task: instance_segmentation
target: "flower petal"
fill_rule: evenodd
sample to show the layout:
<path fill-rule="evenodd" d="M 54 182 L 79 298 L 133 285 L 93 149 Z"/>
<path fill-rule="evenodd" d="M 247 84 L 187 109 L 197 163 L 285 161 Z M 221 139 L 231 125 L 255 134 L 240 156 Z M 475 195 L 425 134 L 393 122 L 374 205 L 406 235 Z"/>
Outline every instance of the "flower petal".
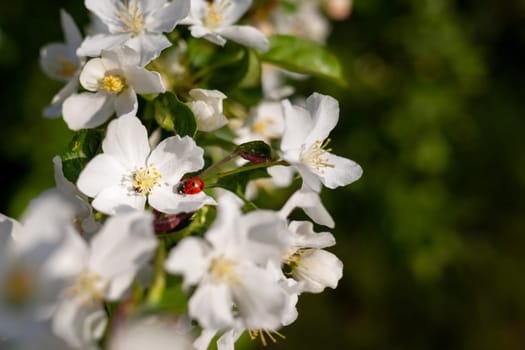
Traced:
<path fill-rule="evenodd" d="M 99 154 L 90 161 L 81 172 L 77 181 L 77 187 L 81 192 L 90 197 L 94 197 L 100 193 L 105 188 L 114 186 L 120 184 L 126 172 L 126 169 L 120 161 L 114 156 L 110 154 Z"/>
<path fill-rule="evenodd" d="M 216 205 L 215 200 L 202 192 L 190 195 L 178 194 L 173 186 L 165 185 L 160 188 L 155 188 L 149 196 L 148 201 L 151 206 L 157 210 L 164 213 L 171 214 L 186 213 L 195 211 L 201 208 L 205 205 Z"/>
<path fill-rule="evenodd" d="M 281 149 L 284 153 L 288 150 L 300 148 L 306 138 L 312 129 L 313 125 L 311 117 L 307 110 L 301 107 L 291 105 L 290 101 L 286 100 L 282 102 L 282 103 L 285 126 L 281 142 Z"/>
<path fill-rule="evenodd" d="M 90 91 L 98 91 L 100 86 L 100 82 L 104 77 L 107 69 L 102 59 L 100 58 L 95 58 L 88 61 L 84 66 L 80 75 L 79 80 L 82 86 L 86 89 Z"/>
<path fill-rule="evenodd" d="M 285 218 L 297 207 L 302 208 L 309 217 L 316 223 L 332 228 L 336 225 L 334 221 L 322 203 L 320 198 L 319 193 L 311 191 L 311 190 L 304 187 L 300 190 L 294 193 L 288 200 L 279 212 L 280 215 Z"/>
<path fill-rule="evenodd" d="M 132 171 L 137 168 L 144 167 L 150 150 L 148 139 L 147 131 L 138 118 L 132 115 L 125 115 L 112 121 L 108 126 L 105 139 L 102 144 L 102 148 L 104 153 L 112 156 L 115 160 L 119 161 L 124 170 L 123 174 L 127 171 Z"/>
<path fill-rule="evenodd" d="M 242 25 L 235 25 L 217 29 L 216 33 L 226 38 L 246 46 L 251 47 L 264 52 L 269 49 L 269 42 L 265 35 L 257 29 L 253 27 L 249 26 Z"/>
<path fill-rule="evenodd" d="M 138 102 L 136 94 L 133 88 L 129 87 L 123 91 L 114 98 L 114 109 L 117 116 L 130 115 L 134 116 L 138 109 Z"/>
<path fill-rule="evenodd" d="M 78 75 L 75 75 L 53 98 L 51 104 L 44 109 L 43 115 L 47 118 L 54 118 L 59 117 L 62 113 L 62 107 L 63 103 L 66 99 L 77 91 L 78 87 Z"/>
<path fill-rule="evenodd" d="M 305 292 L 316 293 L 320 293 L 327 287 L 334 289 L 336 288 L 339 280 L 341 279 L 343 271 L 343 263 L 333 254 L 327 251 L 320 249 L 311 249 L 302 252 L 295 268 L 292 273 L 295 279 L 304 282 L 303 289 Z"/>
<path fill-rule="evenodd" d="M 306 107 L 312 116 L 313 126 L 309 135 L 304 141 L 307 146 L 317 141 L 324 141 L 337 123 L 339 118 L 339 105 L 337 100 L 330 96 L 324 95 L 318 93 L 314 93 L 306 99 Z"/>
<path fill-rule="evenodd" d="M 154 32 L 158 33 L 165 32 L 172 32 L 176 25 L 189 14 L 190 8 L 190 0 L 180 0 L 176 1 L 173 1 L 166 6 L 158 9 L 150 14 L 146 19 L 146 26 L 150 32 Z"/>
<path fill-rule="evenodd" d="M 210 252 L 210 248 L 203 239 L 190 236 L 184 239 L 171 250 L 169 255 L 165 262 L 164 266 L 167 271 L 173 274 L 181 274 L 183 277 L 185 290 L 186 289 L 191 286 L 198 284 L 207 271 L 210 263 L 208 256 Z"/>
<path fill-rule="evenodd" d="M 324 185 L 329 188 L 333 189 L 341 186 L 345 186 L 359 179 L 362 175 L 363 171 L 360 165 L 349 159 L 334 155 L 328 152 L 325 156 L 328 163 L 333 165 L 333 167 L 327 167 L 323 169 L 323 172 L 317 173 Z"/>
<path fill-rule="evenodd" d="M 233 325 L 234 321 L 232 310 L 232 301 L 229 288 L 224 284 L 201 283 L 192 296 L 188 304 L 189 310 L 189 314 L 192 318 L 196 319 L 203 328 L 218 329 L 222 329 Z"/>
<path fill-rule="evenodd" d="M 139 194 L 134 193 L 121 185 L 115 185 L 117 186 L 108 187 L 102 190 L 95 198 L 92 203 L 92 206 L 99 211 L 109 215 L 114 215 L 119 213 L 123 213 L 134 210 L 143 211 L 146 202 L 146 198 Z"/>
<path fill-rule="evenodd" d="M 200 169 L 204 166 L 203 149 L 196 145 L 195 141 L 191 137 L 187 136 L 181 137 L 177 135 L 164 139 L 152 152 L 148 159 L 147 163 L 152 164 L 159 170 L 163 177 L 163 181 L 171 185 L 177 184 L 184 174 L 196 171 Z"/>
<path fill-rule="evenodd" d="M 93 128 L 101 125 L 110 117 L 113 112 L 113 99 L 105 93 L 99 92 L 95 93 L 86 92 L 72 95 L 64 101 L 62 109 L 64 120 L 71 130 L 79 130 L 85 128 Z"/>
<path fill-rule="evenodd" d="M 162 82 L 160 74 L 157 72 L 150 71 L 144 68 L 140 67 L 127 67 L 126 70 L 126 78 L 131 86 L 132 86 L 136 93 L 140 94 L 144 94 L 161 93 L 165 92 L 165 88 Z"/>
<path fill-rule="evenodd" d="M 163 34 L 149 33 L 143 33 L 131 38 L 125 42 L 125 45 L 137 51 L 140 57 L 140 66 L 144 66 L 152 60 L 158 57 L 163 50 L 171 46 L 172 44 Z"/>
<path fill-rule="evenodd" d="M 82 36 L 79 30 L 74 21 L 69 13 L 62 9 L 61 8 L 60 12 L 62 28 L 65 36 L 65 41 L 69 48 L 74 49 L 78 48 L 82 41 Z"/>
<path fill-rule="evenodd" d="M 293 221 L 289 223 L 289 228 L 291 232 L 295 233 L 295 240 L 293 245 L 298 248 L 315 248 L 319 249 L 328 247 L 336 245 L 335 237 L 331 233 L 327 232 L 323 232 L 317 233 L 314 231 L 312 222 L 308 221 Z"/>
<path fill-rule="evenodd" d="M 79 62 L 74 50 L 72 50 L 64 44 L 60 43 L 51 43 L 41 48 L 40 53 L 40 58 L 39 62 L 44 73 L 53 79 L 64 82 L 68 82 L 72 78 L 72 74 L 79 68 Z"/>
<path fill-rule="evenodd" d="M 109 50 L 124 44 L 127 40 L 131 38 L 131 34 L 127 33 L 109 34 L 104 33 L 102 34 L 98 34 L 91 36 L 86 37 L 79 48 L 77 50 L 77 55 L 80 56 L 95 57 L 100 56 L 102 50 Z"/>

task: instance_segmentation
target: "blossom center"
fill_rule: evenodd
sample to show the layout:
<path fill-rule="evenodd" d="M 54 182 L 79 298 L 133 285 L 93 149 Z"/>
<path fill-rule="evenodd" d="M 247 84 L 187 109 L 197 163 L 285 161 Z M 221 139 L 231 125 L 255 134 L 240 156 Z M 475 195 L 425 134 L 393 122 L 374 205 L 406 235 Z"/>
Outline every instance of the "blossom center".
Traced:
<path fill-rule="evenodd" d="M 124 78 L 119 75 L 115 75 L 109 74 L 111 75 L 107 75 L 102 79 L 101 84 L 102 89 L 112 94 L 118 94 L 124 90 L 126 86 L 126 83 Z"/>
<path fill-rule="evenodd" d="M 102 301 L 104 297 L 105 287 L 101 277 L 97 274 L 89 271 L 84 271 L 77 277 L 74 283 L 65 293 L 69 296 L 73 296 L 80 297 L 82 302 L 88 305 L 92 304 L 94 300 L 98 301 Z"/>
<path fill-rule="evenodd" d="M 228 285 L 236 284 L 238 280 L 234 266 L 235 264 L 233 260 L 227 259 L 223 257 L 219 257 L 212 260 L 209 271 L 213 278 L 215 282 L 220 283 L 224 283 Z"/>
<path fill-rule="evenodd" d="M 162 176 L 157 169 L 153 164 L 149 164 L 146 168 L 142 167 L 137 170 L 133 175 L 133 181 L 132 185 L 134 192 L 142 194 L 145 196 L 149 195 L 155 186 L 160 186 L 160 180 Z"/>
<path fill-rule="evenodd" d="M 224 18 L 224 12 L 231 6 L 231 2 L 228 0 L 220 0 L 217 4 L 213 2 L 208 3 L 208 5 L 205 19 L 204 21 L 206 26 L 210 28 L 215 28 L 219 26 L 223 22 Z"/>
<path fill-rule="evenodd" d="M 76 65 L 69 60 L 61 56 L 57 57 L 57 59 L 60 65 L 60 69 L 59 73 L 62 77 L 67 78 L 69 78 L 73 76 L 76 70 Z"/>
<path fill-rule="evenodd" d="M 144 29 L 145 20 L 144 22 L 144 16 L 136 2 L 134 1 L 130 3 L 126 0 L 125 4 L 119 3 L 119 11 L 118 18 L 122 21 L 121 28 L 121 32 L 131 32 L 134 37 L 140 34 Z"/>
<path fill-rule="evenodd" d="M 34 281 L 34 277 L 25 268 L 18 266 L 9 271 L 5 281 L 5 298 L 8 304 L 17 307 L 23 306 L 25 303 L 31 299 L 36 288 Z"/>
<path fill-rule="evenodd" d="M 266 132 L 267 128 L 271 126 L 274 122 L 272 119 L 268 118 L 269 119 L 264 119 L 257 122 L 252 125 L 251 128 L 252 132 L 263 135 Z"/>
<path fill-rule="evenodd" d="M 324 168 L 334 168 L 336 165 L 329 163 L 329 158 L 328 160 L 327 154 L 333 150 L 327 147 L 331 140 L 328 139 L 324 142 L 318 140 L 314 142 L 311 146 L 302 152 L 300 158 L 303 163 L 307 163 L 317 171 L 322 174 L 324 174 Z"/>

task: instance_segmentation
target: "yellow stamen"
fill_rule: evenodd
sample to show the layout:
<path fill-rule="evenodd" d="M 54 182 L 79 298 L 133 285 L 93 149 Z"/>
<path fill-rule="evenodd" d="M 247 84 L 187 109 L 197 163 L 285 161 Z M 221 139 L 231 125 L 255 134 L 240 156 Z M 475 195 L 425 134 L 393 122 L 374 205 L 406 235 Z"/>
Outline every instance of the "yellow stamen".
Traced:
<path fill-rule="evenodd" d="M 125 4 L 119 3 L 120 7 L 118 17 L 122 22 L 121 32 L 131 32 L 135 36 L 141 33 L 144 29 L 144 18 L 143 14 L 140 10 L 136 2 L 130 3 L 126 0 Z"/>
<path fill-rule="evenodd" d="M 214 28 L 218 27 L 224 19 L 224 15 L 227 10 L 231 5 L 230 0 L 221 0 L 217 2 L 209 2 L 206 15 L 204 22 L 207 27 Z"/>
<path fill-rule="evenodd" d="M 118 75 L 106 75 L 102 80 L 101 85 L 102 89 L 112 94 L 118 94 L 124 90 L 126 86 L 126 83 L 124 78 Z"/>
<path fill-rule="evenodd" d="M 94 302 L 103 302 L 104 296 L 107 286 L 104 286 L 101 282 L 102 279 L 99 275 L 92 272 L 84 271 L 77 277 L 73 285 L 66 291 L 66 295 L 70 297 L 76 297 L 80 298 L 83 304 L 88 307 L 93 305 Z"/>
<path fill-rule="evenodd" d="M 324 174 L 324 168 L 334 168 L 336 165 L 330 164 L 327 156 L 325 155 L 333 150 L 330 148 L 326 148 L 330 142 L 330 139 L 326 139 L 325 143 L 319 140 L 318 140 L 313 143 L 311 147 L 301 153 L 301 161 L 309 164 L 317 171 L 322 174 Z"/>
<path fill-rule="evenodd" d="M 277 339 L 273 336 L 274 334 L 283 339 L 283 340 L 287 338 L 284 335 L 277 331 L 259 330 L 248 330 L 249 335 L 252 341 L 258 338 L 259 338 L 263 346 L 267 346 L 269 344 L 267 343 L 265 335 L 273 342 L 271 343 L 276 343 Z"/>
<path fill-rule="evenodd" d="M 229 285 L 236 284 L 238 281 L 234 267 L 235 263 L 234 261 L 227 259 L 223 257 L 219 257 L 212 260 L 209 271 L 212 276 L 217 283 L 224 283 Z"/>
<path fill-rule="evenodd" d="M 27 270 L 22 267 L 15 267 L 11 272 L 10 270 L 6 278 L 5 285 L 5 298 L 8 304 L 16 307 L 24 305 L 32 297 L 36 287 L 35 286 L 34 279 Z"/>
<path fill-rule="evenodd" d="M 142 167 L 137 170 L 133 175 L 133 181 L 132 186 L 134 191 L 141 194 L 145 196 L 149 195 L 155 186 L 160 186 L 159 182 L 162 178 L 162 176 L 157 169 L 153 164 L 149 164 L 147 168 Z"/>

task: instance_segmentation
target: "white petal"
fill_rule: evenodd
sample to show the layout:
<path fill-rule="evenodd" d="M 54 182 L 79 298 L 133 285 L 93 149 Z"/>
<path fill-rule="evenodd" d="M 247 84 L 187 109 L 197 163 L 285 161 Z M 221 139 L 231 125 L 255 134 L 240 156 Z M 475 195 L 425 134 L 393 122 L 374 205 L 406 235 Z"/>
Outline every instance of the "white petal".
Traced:
<path fill-rule="evenodd" d="M 82 44 L 77 50 L 77 55 L 82 56 L 95 57 L 100 56 L 102 50 L 109 50 L 124 44 L 127 40 L 131 38 L 131 33 L 111 34 L 106 34 L 104 33 L 86 37 L 82 43 Z"/>
<path fill-rule="evenodd" d="M 205 328 L 216 329 L 222 329 L 227 327 L 233 325 L 234 321 L 232 310 L 232 302 L 229 288 L 223 284 L 215 285 L 211 283 L 201 283 L 192 296 L 188 304 L 190 316 L 198 321 L 201 326 Z"/>
<path fill-rule="evenodd" d="M 100 330 L 105 328 L 107 321 L 106 315 L 101 304 L 96 303 L 88 306 L 83 304 L 73 298 L 64 299 L 55 312 L 53 319 L 52 327 L 54 333 L 63 339 L 71 346 L 78 349 L 93 345 L 95 341 L 102 336 Z"/>
<path fill-rule="evenodd" d="M 144 14 L 148 14 L 163 7 L 166 3 L 166 0 L 141 0 L 141 5 L 142 11 Z"/>
<path fill-rule="evenodd" d="M 135 115 L 138 109 L 138 102 L 136 94 L 133 88 L 129 87 L 123 91 L 114 98 L 114 108 L 117 116 L 130 115 Z"/>
<path fill-rule="evenodd" d="M 126 170 L 122 164 L 118 159 L 111 155 L 105 154 L 99 154 L 92 159 L 81 172 L 77 181 L 78 188 L 81 192 L 90 197 L 94 197 L 104 189 L 110 187 L 120 184 L 126 172 Z"/>
<path fill-rule="evenodd" d="M 125 45 L 128 46 L 138 52 L 140 56 L 140 66 L 144 66 L 152 60 L 158 57 L 162 51 L 172 45 L 170 41 L 162 34 L 148 33 L 143 33 L 131 38 L 125 42 Z"/>
<path fill-rule="evenodd" d="M 250 212 L 242 217 L 239 222 L 239 226 L 244 227 L 246 231 L 246 243 L 239 246 L 240 250 L 238 254 L 247 260 L 252 261 L 260 265 L 265 265 L 269 261 L 273 261 L 278 264 L 281 260 L 285 250 L 292 243 L 286 225 L 286 221 L 280 218 L 277 213 L 269 210 L 258 210 Z"/>
<path fill-rule="evenodd" d="M 247 329 L 257 329 L 274 330 L 280 327 L 283 313 L 286 309 L 287 296 L 285 292 L 273 278 L 271 273 L 263 269 L 256 267 L 245 267 L 240 273 L 241 284 L 236 286 L 232 291 L 234 295 L 234 301 L 245 324 Z"/>
<path fill-rule="evenodd" d="M 325 156 L 329 163 L 333 165 L 333 167 L 327 167 L 323 169 L 324 172 L 318 174 L 321 180 L 326 187 L 333 189 L 341 186 L 345 186 L 357 180 L 362 176 L 363 170 L 357 163 L 349 159 L 327 153 Z"/>
<path fill-rule="evenodd" d="M 135 193 L 126 188 L 121 185 L 114 185 L 116 186 L 104 188 L 95 198 L 92 203 L 92 206 L 99 211 L 109 215 L 114 215 L 118 213 L 122 213 L 134 210 L 138 210 L 140 211 L 144 210 L 146 199 L 143 195 Z"/>
<path fill-rule="evenodd" d="M 41 48 L 40 53 L 40 65 L 45 74 L 54 79 L 59 81 L 66 82 L 72 78 L 72 74 L 79 68 L 79 61 L 75 54 L 75 52 L 65 45 L 61 43 L 51 43 Z"/>
<path fill-rule="evenodd" d="M 152 152 L 148 159 L 148 164 L 153 164 L 163 176 L 162 180 L 171 185 L 177 184 L 184 174 L 196 171 L 200 169 L 204 166 L 203 149 L 196 145 L 195 141 L 191 137 L 187 136 L 181 137 L 177 135 L 164 139 Z"/>
<path fill-rule="evenodd" d="M 342 278 L 343 263 L 333 254 L 324 250 L 318 249 L 312 249 L 303 252 L 297 262 L 297 266 L 293 271 L 294 278 L 304 282 L 304 291 L 312 293 L 320 293 L 327 287 L 334 289 L 337 287 L 338 281 Z"/>
<path fill-rule="evenodd" d="M 290 162 L 297 170 L 301 176 L 303 180 L 303 185 L 301 186 L 311 190 L 318 193 L 321 191 L 321 181 L 319 172 L 307 165 L 302 163 L 296 163 Z"/>
<path fill-rule="evenodd" d="M 177 194 L 176 185 L 171 186 L 169 185 L 164 185 L 163 187 L 154 189 L 148 198 L 148 202 L 152 207 L 161 212 L 170 214 L 187 213 L 195 211 L 201 208 L 205 205 L 215 205 L 216 203 L 214 199 L 203 192 L 195 194 L 189 195 Z"/>
<path fill-rule="evenodd" d="M 217 350 L 235 350 L 235 343 L 245 330 L 245 328 L 243 327 L 235 327 L 231 329 L 223 333 L 223 334 L 217 341 Z"/>
<path fill-rule="evenodd" d="M 248 26 L 235 25 L 217 29 L 216 33 L 226 38 L 246 46 L 251 47 L 264 52 L 269 49 L 269 42 L 265 35 L 254 27 Z"/>
<path fill-rule="evenodd" d="M 101 58 L 95 58 L 88 61 L 84 66 L 80 75 L 79 79 L 82 86 L 86 89 L 90 91 L 99 91 L 100 82 L 104 77 L 107 70 Z"/>
<path fill-rule="evenodd" d="M 237 1 L 232 1 L 227 5 L 231 5 L 227 9 L 223 14 L 224 18 L 222 23 L 225 25 L 230 25 L 238 21 L 245 13 L 249 9 L 252 4 L 252 0 L 235 0 Z M 216 2 L 218 1 L 213 1 Z"/>
<path fill-rule="evenodd" d="M 82 36 L 79 30 L 71 16 L 65 10 L 61 9 L 60 11 L 62 28 L 65 35 L 65 39 L 67 44 L 70 48 L 75 49 L 79 47 L 82 41 Z"/>
<path fill-rule="evenodd" d="M 287 166 L 275 166 L 267 168 L 268 173 L 272 176 L 272 179 L 276 187 L 286 187 L 290 185 L 293 181 L 294 171 L 293 167 Z"/>
<path fill-rule="evenodd" d="M 94 93 L 84 92 L 85 93 L 71 95 L 64 101 L 62 109 L 64 120 L 71 130 L 79 130 L 85 128 L 93 128 L 101 125 L 110 117 L 113 112 L 113 101 L 111 97 L 101 92 Z"/>
<path fill-rule="evenodd" d="M 306 99 L 306 107 L 311 114 L 312 115 L 313 125 L 311 132 L 304 141 L 305 145 L 310 145 L 317 141 L 324 141 L 337 123 L 339 118 L 339 105 L 337 100 L 332 97 L 326 95 L 322 95 L 318 93 L 314 93 Z"/>
<path fill-rule="evenodd" d="M 239 223 L 241 215 L 241 207 L 242 203 L 240 199 L 230 192 L 224 192 L 219 198 L 217 216 L 210 229 L 206 232 L 205 237 L 208 241 L 212 243 L 214 247 L 217 251 L 224 251 L 231 246 L 237 247 L 237 244 L 232 244 L 232 242 L 237 243 L 242 239 L 246 238 L 241 236 L 245 233 L 244 227 L 240 226 Z"/>
<path fill-rule="evenodd" d="M 310 132 L 313 126 L 310 114 L 303 108 L 296 106 L 292 106 L 288 100 L 282 101 L 284 119 L 285 121 L 285 128 L 281 143 L 281 150 L 286 152 L 287 150 L 300 148 L 306 138 Z"/>
<path fill-rule="evenodd" d="M 3 249 L 6 245 L 8 241 L 12 239 L 17 237 L 22 231 L 22 227 L 19 222 L 0 213 L 0 249 Z"/>
<path fill-rule="evenodd" d="M 43 113 L 45 117 L 50 118 L 59 117 L 62 113 L 62 105 L 65 100 L 66 99 L 77 91 L 78 87 L 78 75 L 76 75 L 54 96 L 52 100 L 52 104 L 48 106 L 44 109 L 44 113 Z"/>
<path fill-rule="evenodd" d="M 165 32 L 172 32 L 176 25 L 189 14 L 190 8 L 190 0 L 176 0 L 178 1 L 173 1 L 167 5 L 153 12 L 147 17 L 146 22 L 146 26 L 150 32 L 154 32 L 158 33 Z"/>
<path fill-rule="evenodd" d="M 294 246 L 298 248 L 324 248 L 332 246 L 336 244 L 335 238 L 331 233 L 327 232 L 316 233 L 313 228 L 313 224 L 308 221 L 292 221 L 289 225 L 290 231 L 295 233 L 295 239 Z"/>
<path fill-rule="evenodd" d="M 85 0 L 85 4 L 86 8 L 92 12 L 101 19 L 104 23 L 108 24 L 113 22 L 117 16 L 118 12 L 117 3 L 119 1 L 113 0 L 109 1 L 91 0 Z"/>
<path fill-rule="evenodd" d="M 210 252 L 210 248 L 202 239 L 194 237 L 187 237 L 180 242 L 171 250 L 169 255 L 165 262 L 164 266 L 167 271 L 173 274 L 182 274 L 184 281 L 184 288 L 198 284 L 207 271 L 209 266 L 209 260 L 207 257 Z"/>
<path fill-rule="evenodd" d="M 207 329 L 203 329 L 201 333 L 193 343 L 193 347 L 197 350 L 207 350 L 212 340 L 217 333 L 217 330 Z"/>
<path fill-rule="evenodd" d="M 318 193 L 314 192 L 303 187 L 302 189 L 294 193 L 279 212 L 282 217 L 287 217 L 292 212 L 294 208 L 302 208 L 305 212 L 314 222 L 331 228 L 335 227 L 335 223 L 330 215 L 322 203 Z"/>
<path fill-rule="evenodd" d="M 125 115 L 110 122 L 102 146 L 104 153 L 112 156 L 121 164 L 123 169 L 132 170 L 145 166 L 147 157 L 150 152 L 147 131 L 138 118 L 132 115 Z"/>
<path fill-rule="evenodd" d="M 130 67 L 126 69 L 126 78 L 131 86 L 132 86 L 136 93 L 140 94 L 144 94 L 161 93 L 165 92 L 165 88 L 162 82 L 160 74 L 158 72 L 148 71 L 147 69 L 140 67 Z"/>
<path fill-rule="evenodd" d="M 140 56 L 138 52 L 134 49 L 127 46 L 120 46 L 108 52 L 106 52 L 105 55 L 112 60 L 118 63 L 119 67 L 122 68 L 135 67 L 139 66 L 140 62 Z M 126 77 L 127 79 L 127 74 Z"/>
<path fill-rule="evenodd" d="M 91 254 L 88 265 L 89 270 L 95 272 L 105 280 L 113 282 L 107 293 L 108 299 L 115 299 L 119 298 L 132 281 L 133 277 L 141 267 L 152 258 L 157 244 L 157 240 L 154 235 L 153 230 L 153 217 L 151 213 L 147 212 L 128 212 L 130 213 L 120 214 L 112 217 L 107 220 L 101 231 L 94 236 L 91 242 Z"/>

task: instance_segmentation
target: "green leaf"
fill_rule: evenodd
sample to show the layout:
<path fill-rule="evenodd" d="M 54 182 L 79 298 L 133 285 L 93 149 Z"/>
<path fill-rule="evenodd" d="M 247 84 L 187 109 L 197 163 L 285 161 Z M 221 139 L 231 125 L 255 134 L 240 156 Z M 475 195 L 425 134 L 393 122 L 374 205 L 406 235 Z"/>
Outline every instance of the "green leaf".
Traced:
<path fill-rule="evenodd" d="M 205 69 L 209 72 L 204 79 L 205 81 L 206 88 L 211 89 L 216 89 L 225 92 L 238 88 L 241 83 L 248 74 L 250 67 L 250 55 L 247 49 L 235 43 L 228 43 L 222 50 L 218 51 L 210 65 Z"/>
<path fill-rule="evenodd" d="M 182 136 L 188 135 L 189 137 L 194 137 L 197 130 L 197 125 L 195 117 L 191 109 L 186 104 L 182 102 L 171 92 L 167 92 L 159 95 L 152 103 L 152 107 L 145 113 L 149 115 L 152 113 L 159 126 L 168 131 L 173 131 Z"/>
<path fill-rule="evenodd" d="M 96 154 L 102 140 L 102 131 L 95 129 L 84 129 L 75 133 L 68 145 L 65 152 L 61 156 L 64 175 L 67 179 L 75 184 L 81 171 L 85 166 Z"/>
<path fill-rule="evenodd" d="M 221 177 L 218 181 L 214 186 L 223 188 L 228 190 L 238 195 L 243 199 L 245 194 L 248 182 L 257 179 L 262 178 L 266 178 L 270 177 L 266 169 L 267 168 L 259 168 L 234 174 L 227 176 Z"/>
<path fill-rule="evenodd" d="M 328 79 L 343 85 L 347 85 L 343 78 L 341 65 L 338 59 L 324 47 L 315 42 L 305 39 L 293 36 L 283 35 L 274 35 L 269 38 L 270 42 L 270 49 L 261 55 L 262 60 L 273 64 L 293 72 L 311 75 L 316 77 Z"/>

